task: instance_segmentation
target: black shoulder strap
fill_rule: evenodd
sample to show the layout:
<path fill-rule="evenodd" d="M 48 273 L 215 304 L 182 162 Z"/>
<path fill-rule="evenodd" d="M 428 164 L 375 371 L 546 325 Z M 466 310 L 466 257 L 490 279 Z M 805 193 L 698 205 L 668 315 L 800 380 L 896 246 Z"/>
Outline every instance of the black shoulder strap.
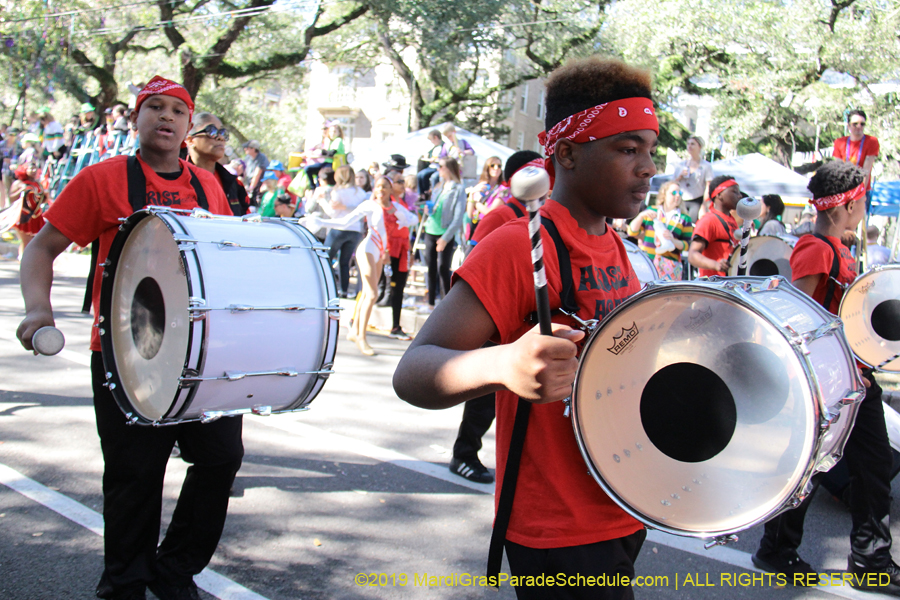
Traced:
<path fill-rule="evenodd" d="M 575 289 L 572 274 L 571 260 L 568 249 L 563 241 L 559 232 L 553 221 L 542 216 L 541 223 L 550 235 L 554 243 L 558 259 L 562 289 L 560 294 L 561 308 L 567 312 L 573 313 L 577 313 L 579 309 L 575 297 Z"/>
<path fill-rule="evenodd" d="M 823 303 L 825 309 L 830 311 L 830 307 L 836 288 L 836 283 L 839 272 L 840 263 L 838 251 L 827 237 L 817 233 L 813 233 L 815 237 L 823 241 L 831 248 L 833 255 L 832 265 L 826 290 L 826 294 Z"/>
<path fill-rule="evenodd" d="M 128 198 L 133 211 L 137 212 L 146 206 L 146 178 L 136 155 L 130 155 L 127 159 L 126 167 Z M 99 238 L 92 242 L 90 268 L 86 284 L 85 295 L 81 312 L 89 313 L 91 307 L 93 283 L 96 271 L 96 261 L 99 250 Z M 197 203 L 203 210 L 208 210 L 209 206 L 205 192 L 195 172 L 188 167 L 184 167 L 189 169 L 191 176 L 190 182 L 195 192 L 197 199 Z"/>
<path fill-rule="evenodd" d="M 515 214 L 517 218 L 519 218 L 523 217 L 525 213 L 522 210 L 518 205 L 512 202 L 507 203 L 507 205 L 512 209 Z"/>
<path fill-rule="evenodd" d="M 724 228 L 729 235 L 729 239 L 717 240 L 714 241 L 729 241 L 733 246 L 735 241 L 734 238 L 734 234 L 732 230 L 728 226 L 724 219 L 720 215 L 711 212 L 711 214 L 717 218 Z"/>

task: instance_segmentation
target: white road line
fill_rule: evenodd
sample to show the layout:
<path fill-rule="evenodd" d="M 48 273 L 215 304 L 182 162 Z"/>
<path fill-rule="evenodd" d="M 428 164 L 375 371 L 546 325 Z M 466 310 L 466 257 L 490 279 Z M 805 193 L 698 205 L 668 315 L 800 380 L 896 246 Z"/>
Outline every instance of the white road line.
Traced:
<path fill-rule="evenodd" d="M 0 483 L 30 499 L 52 510 L 98 535 L 103 536 L 103 518 L 101 514 L 62 494 L 48 488 L 5 465 L 0 464 Z M 193 579 L 198 587 L 221 600 L 267 600 L 266 598 L 207 568 Z"/>
<path fill-rule="evenodd" d="M 309 439 L 314 439 L 320 448 L 326 446 L 335 452 L 349 452 L 387 463 L 457 485 L 488 494 L 494 494 L 494 485 L 474 483 L 450 473 L 446 466 L 419 460 L 407 455 L 352 438 L 326 431 L 314 426 L 286 419 L 286 415 L 253 418 L 253 422 Z M 671 535 L 655 530 L 648 530 L 647 541 L 677 550 L 753 572 L 763 572 L 753 564 L 749 553 L 726 547 L 715 547 L 706 551 L 701 540 Z M 200 587 L 223 600 L 255 600 L 263 598 L 207 569 L 195 579 Z M 855 590 L 847 586 L 832 586 L 822 583 L 816 590 L 828 594 L 853 600 L 870 600 L 873 595 Z M 214 592 L 200 584 L 205 573 L 230 583 L 251 595 L 225 595 L 229 590 L 219 588 Z M 102 519 L 97 513 L 35 482 L 27 480 L 51 494 L 55 494 Z M 77 356 L 76 360 L 60 353 L 61 357 L 82 364 L 89 364 L 89 358 L 71 351 Z M 17 472 L 0 465 L 0 482 L 12 487 L 3 480 L 2 469 L 6 469 L 22 478 Z M 60 510 L 50 507 L 64 516 L 78 522 Z M 0 339 L 10 339 L 0 334 Z"/>

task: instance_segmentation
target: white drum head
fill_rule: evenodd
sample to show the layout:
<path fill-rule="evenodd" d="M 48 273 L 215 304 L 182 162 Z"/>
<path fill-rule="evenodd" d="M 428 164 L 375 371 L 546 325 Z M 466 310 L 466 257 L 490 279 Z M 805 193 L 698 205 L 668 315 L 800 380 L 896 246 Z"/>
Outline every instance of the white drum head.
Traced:
<path fill-rule="evenodd" d="M 896 372 L 900 371 L 900 266 L 879 266 L 857 278 L 843 296 L 838 314 L 844 322 L 846 336 L 854 353 L 861 361 L 874 368 L 885 371 Z"/>
<path fill-rule="evenodd" d="M 581 450 L 595 479 L 620 506 L 638 519 L 654 527 L 680 535 L 707 537 L 734 533 L 762 521 L 785 505 L 806 477 L 816 448 L 818 415 L 810 380 L 798 355 L 780 330 L 746 303 L 721 290 L 695 283 L 651 288 L 627 302 L 608 318 L 587 342 L 579 365 L 572 402 L 573 424 Z"/>
<path fill-rule="evenodd" d="M 122 387 L 135 411 L 148 421 L 157 421 L 168 413 L 176 396 L 186 357 L 190 333 L 188 313 L 188 286 L 180 253 L 172 233 L 160 217 L 148 216 L 136 224 L 126 240 L 116 265 L 109 322 L 103 324 L 112 338 L 114 360 Z"/>
<path fill-rule="evenodd" d="M 758 236 L 750 239 L 748 243 L 747 254 L 747 276 L 758 276 L 767 277 L 775 275 L 781 275 L 790 281 L 793 277 L 790 265 L 790 259 L 793 249 L 793 245 L 784 239 L 774 236 Z M 740 250 L 740 246 L 733 252 L 728 274 L 734 276 L 738 274 Z"/>

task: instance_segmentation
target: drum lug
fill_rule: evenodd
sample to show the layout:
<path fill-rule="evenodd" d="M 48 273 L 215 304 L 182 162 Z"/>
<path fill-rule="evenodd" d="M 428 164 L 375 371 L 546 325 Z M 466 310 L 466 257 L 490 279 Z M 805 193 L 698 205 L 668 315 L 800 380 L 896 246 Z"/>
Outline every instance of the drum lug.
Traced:
<path fill-rule="evenodd" d="M 225 415 L 224 411 L 209 411 L 207 412 L 203 412 L 200 419 L 201 423 L 206 424 L 210 423 L 217 420 Z"/>
<path fill-rule="evenodd" d="M 119 223 L 127 223 L 128 219 L 127 217 L 121 217 L 117 219 Z"/>
<path fill-rule="evenodd" d="M 195 207 L 190 214 L 191 217 L 198 218 L 211 219 L 216 216 L 212 213 L 199 207 Z"/>
<path fill-rule="evenodd" d="M 241 221 L 247 223 L 262 223 L 262 217 L 257 213 L 252 213 L 250 214 L 244 215 L 241 217 Z"/>
<path fill-rule="evenodd" d="M 221 249 L 226 247 L 241 248 L 240 244 L 236 242 L 226 240 L 223 240 L 216 243 L 219 247 Z"/>
<path fill-rule="evenodd" d="M 107 259 L 97 265 L 104 268 L 108 267 L 112 264 L 110 260 L 108 259 Z"/>
<path fill-rule="evenodd" d="M 340 306 L 340 298 L 335 298 L 328 301 L 327 309 L 328 317 L 332 320 L 338 321 L 340 318 L 341 312 L 344 308 Z"/>
<path fill-rule="evenodd" d="M 185 368 L 182 373 L 182 375 L 179 379 L 179 382 L 182 388 L 193 387 L 196 382 L 198 381 L 199 371 L 193 369 Z"/>
<path fill-rule="evenodd" d="M 334 373 L 333 368 L 334 364 L 333 362 L 327 363 L 323 365 L 321 370 L 318 371 L 318 375 L 320 379 L 328 379 L 330 375 Z"/>
<path fill-rule="evenodd" d="M 568 397 L 562 400 L 564 407 L 563 415 L 566 419 L 570 417 L 571 402 L 571 396 Z"/>
<path fill-rule="evenodd" d="M 130 412 L 125 414 L 126 420 L 126 425 L 130 426 L 135 425 L 138 423 L 139 419 L 137 416 Z"/>
<path fill-rule="evenodd" d="M 289 244 L 275 244 L 270 247 L 270 250 L 274 251 L 285 250 L 290 250 L 292 246 Z"/>
<path fill-rule="evenodd" d="M 204 298 L 196 297 L 190 297 L 188 302 L 189 306 L 188 310 L 189 316 L 192 322 L 200 321 L 206 318 L 207 313 L 210 309 L 206 307 L 206 302 Z"/>
<path fill-rule="evenodd" d="M 704 544 L 704 548 L 707 550 L 717 546 L 724 546 L 730 543 L 736 543 L 739 539 L 737 535 L 731 534 L 732 535 L 718 536 L 709 541 Z"/>
<path fill-rule="evenodd" d="M 252 414 L 260 416 L 270 416 L 272 412 L 272 406 L 256 406 L 251 409 Z"/>
<path fill-rule="evenodd" d="M 196 244 L 193 242 L 179 242 L 178 247 L 179 251 L 185 252 L 188 251 L 192 251 L 196 249 Z"/>
<path fill-rule="evenodd" d="M 329 257 L 327 249 L 325 248 L 316 247 L 314 250 L 318 257 L 327 259 Z"/>

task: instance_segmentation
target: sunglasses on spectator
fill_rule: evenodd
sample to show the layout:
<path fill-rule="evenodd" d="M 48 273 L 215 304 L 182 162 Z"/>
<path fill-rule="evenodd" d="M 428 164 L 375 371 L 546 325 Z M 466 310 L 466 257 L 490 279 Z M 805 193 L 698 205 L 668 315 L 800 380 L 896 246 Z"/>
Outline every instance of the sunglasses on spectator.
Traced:
<path fill-rule="evenodd" d="M 193 137 L 203 135 L 212 138 L 220 137 L 223 141 L 228 141 L 230 136 L 228 131 L 225 127 L 217 128 L 211 124 L 201 129 L 188 134 L 189 137 Z"/>
<path fill-rule="evenodd" d="M 866 122 L 864 121 L 858 121 L 856 122 L 850 122 L 849 125 L 852 126 L 858 126 L 862 127 L 865 126 Z"/>
<path fill-rule="evenodd" d="M 672 195 L 683 196 L 683 192 L 679 190 L 674 190 L 670 192 Z"/>

